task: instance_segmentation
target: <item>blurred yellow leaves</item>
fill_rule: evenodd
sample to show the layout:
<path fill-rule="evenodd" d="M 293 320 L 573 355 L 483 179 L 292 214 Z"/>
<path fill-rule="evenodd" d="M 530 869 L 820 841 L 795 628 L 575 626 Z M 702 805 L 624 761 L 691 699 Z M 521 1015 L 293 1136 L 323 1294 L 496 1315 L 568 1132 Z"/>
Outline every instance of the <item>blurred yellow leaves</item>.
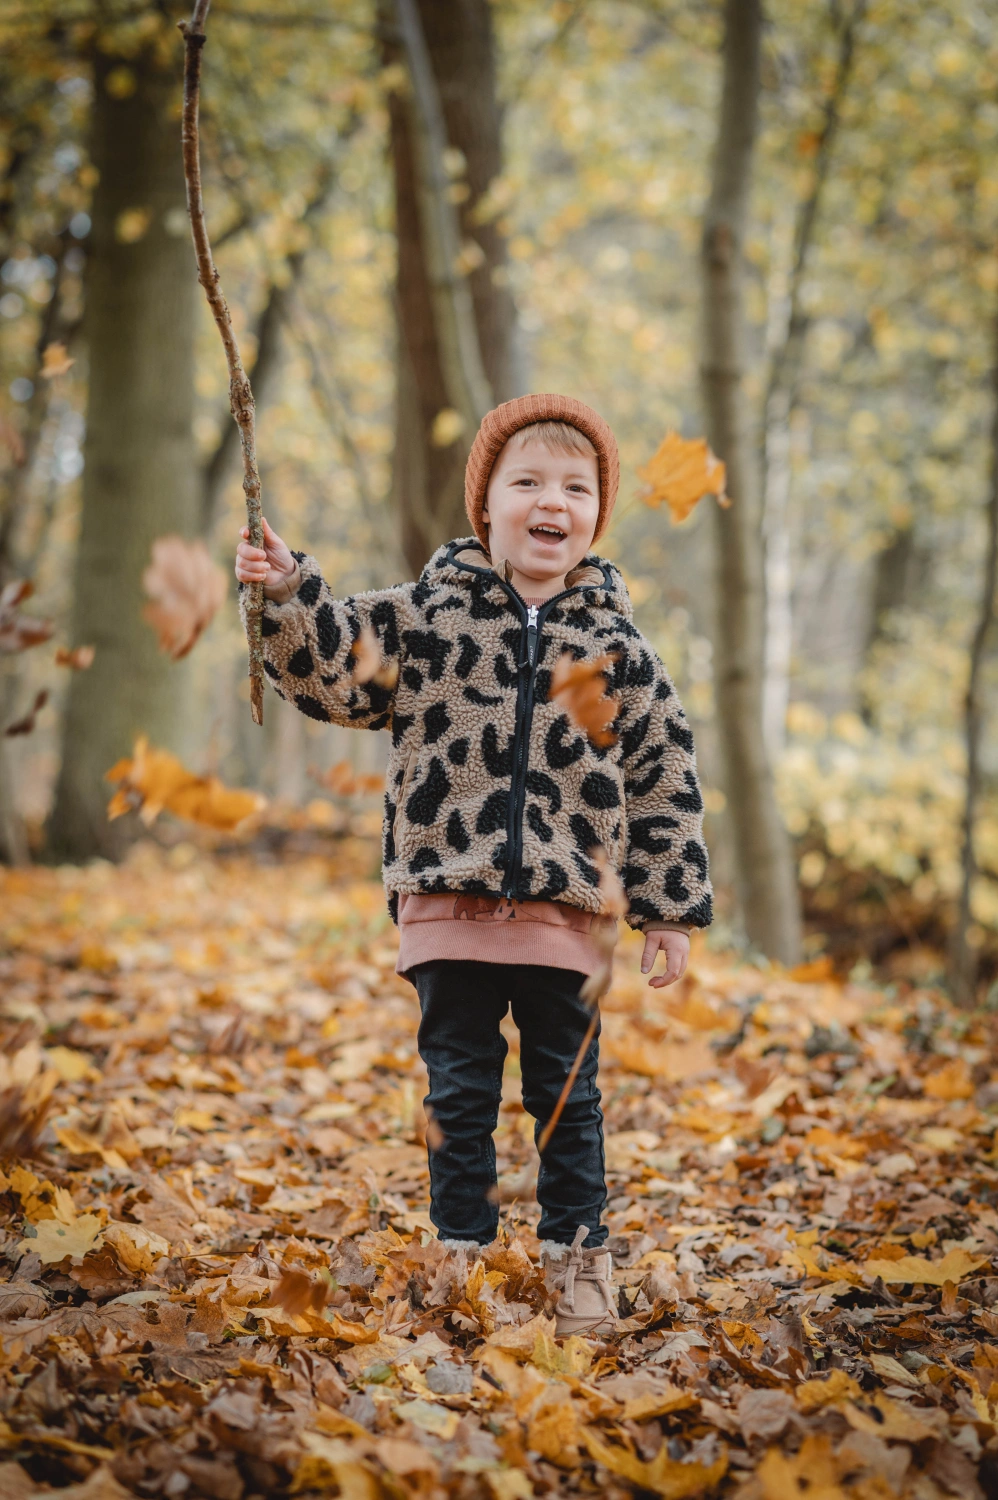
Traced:
<path fill-rule="evenodd" d="M 113 819 L 135 809 L 149 827 L 162 811 L 214 829 L 231 831 L 266 805 L 266 799 L 254 792 L 228 788 L 216 777 L 200 777 L 189 771 L 171 753 L 150 747 L 144 735 L 136 740 L 132 758 L 119 760 L 106 774 L 106 779 L 119 787 L 108 805 L 108 818 Z"/>
<path fill-rule="evenodd" d="M 944 1286 L 947 1281 L 957 1283 L 988 1263 L 987 1257 L 976 1256 L 965 1249 L 954 1247 L 940 1261 L 933 1262 L 921 1256 L 903 1255 L 891 1260 L 869 1259 L 863 1269 L 870 1278 L 881 1277 L 885 1283 Z"/>
<path fill-rule="evenodd" d="M 668 1445 L 664 1444 L 650 1462 L 641 1461 L 629 1450 L 606 1441 L 591 1428 L 584 1428 L 581 1435 L 589 1454 L 597 1463 L 642 1489 L 661 1496 L 666 1500 L 691 1500 L 706 1493 L 719 1483 L 727 1470 L 728 1463 L 726 1451 L 711 1465 L 676 1461 L 669 1456 Z"/>
<path fill-rule="evenodd" d="M 674 523 L 678 524 L 686 519 L 704 495 L 713 494 L 723 507 L 729 504 L 725 491 L 726 467 L 712 452 L 705 439 L 684 440 L 675 431 L 669 431 L 653 457 L 636 471 L 649 488 L 642 498 L 648 506 L 656 508 L 664 502 L 668 505 Z"/>
<path fill-rule="evenodd" d="M 136 243 L 144 237 L 151 223 L 152 211 L 149 207 L 131 207 L 120 212 L 115 222 L 115 237 L 120 243 L 129 244 Z"/>
<path fill-rule="evenodd" d="M 431 429 L 431 441 L 434 447 L 443 448 L 451 446 L 461 435 L 465 429 L 465 420 L 455 408 L 445 407 L 438 411 L 433 421 Z"/>

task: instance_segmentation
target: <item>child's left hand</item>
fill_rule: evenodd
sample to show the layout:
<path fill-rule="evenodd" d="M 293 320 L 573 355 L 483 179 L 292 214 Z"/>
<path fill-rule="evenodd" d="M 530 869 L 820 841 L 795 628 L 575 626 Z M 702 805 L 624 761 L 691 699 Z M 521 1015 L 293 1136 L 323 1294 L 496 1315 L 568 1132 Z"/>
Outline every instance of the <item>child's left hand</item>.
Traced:
<path fill-rule="evenodd" d="M 666 955 L 665 973 L 649 978 L 650 987 L 665 987 L 677 981 L 686 970 L 690 948 L 690 940 L 687 934 L 671 929 L 650 931 L 646 933 L 641 965 L 641 973 L 649 973 L 653 967 L 659 950 Z"/>

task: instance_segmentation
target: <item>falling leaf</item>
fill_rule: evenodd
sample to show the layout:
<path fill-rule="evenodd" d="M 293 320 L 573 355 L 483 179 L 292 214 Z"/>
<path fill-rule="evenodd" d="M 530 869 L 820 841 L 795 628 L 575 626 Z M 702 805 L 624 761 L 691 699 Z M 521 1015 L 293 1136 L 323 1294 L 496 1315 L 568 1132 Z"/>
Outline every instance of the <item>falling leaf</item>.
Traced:
<path fill-rule="evenodd" d="M 188 541 L 175 534 L 155 539 L 152 545 L 152 561 L 142 574 L 143 588 L 150 601 L 143 607 L 143 618 L 155 629 L 160 649 L 173 660 L 179 660 L 188 654 L 225 599 L 227 586 L 225 574 L 212 559 L 203 540 Z"/>
<path fill-rule="evenodd" d="M 729 503 L 725 494 L 726 470 L 724 463 L 715 457 L 705 439 L 684 440 L 675 431 L 669 431 L 653 457 L 636 471 L 649 487 L 642 498 L 648 506 L 657 507 L 664 502 L 669 506 L 673 522 L 678 524 L 687 518 L 700 500 L 707 494 L 714 494 L 722 506 Z"/>
<path fill-rule="evenodd" d="M 29 734 L 34 730 L 37 716 L 48 700 L 49 695 L 47 690 L 40 690 L 36 694 L 31 708 L 28 713 L 5 728 L 4 735 L 8 737 L 20 736 Z"/>
<path fill-rule="evenodd" d="M 66 374 L 76 361 L 67 354 L 66 346 L 60 342 L 52 342 L 46 346 L 43 352 L 40 374 L 43 379 L 52 379 Z"/>
<path fill-rule="evenodd" d="M 905 1255 L 893 1260 L 873 1259 L 867 1260 L 862 1270 L 869 1279 L 879 1277 L 886 1283 L 907 1283 L 942 1287 L 948 1280 L 957 1283 L 989 1263 L 987 1257 L 976 1256 L 964 1248 L 952 1248 L 940 1261 L 932 1262 L 921 1256 Z"/>
<path fill-rule="evenodd" d="M 606 679 L 616 658 L 613 653 L 605 653 L 592 660 L 575 661 L 570 652 L 564 652 L 559 659 L 552 674 L 549 697 L 563 708 L 575 725 L 587 735 L 593 745 L 599 748 L 607 748 L 615 743 L 617 736 L 610 728 L 620 710 L 619 699 L 606 693 Z"/>
<path fill-rule="evenodd" d="M 356 682 L 363 684 L 372 681 L 378 686 L 387 690 L 393 689 L 398 679 L 399 669 L 397 660 L 391 659 L 382 665 L 380 642 L 371 625 L 363 624 L 360 633 L 352 648 L 352 652 L 355 658 L 353 677 Z"/>
<path fill-rule="evenodd" d="M 108 807 L 109 820 L 136 809 L 149 827 L 163 810 L 181 818 L 220 830 L 233 830 L 266 805 L 266 799 L 256 793 L 227 788 L 216 777 L 200 777 L 188 771 L 172 753 L 149 747 L 146 737 L 141 735 L 136 741 L 132 758 L 117 762 L 106 774 L 105 779 L 119 787 Z"/>
<path fill-rule="evenodd" d="M 21 651 L 42 643 L 51 637 L 54 627 L 51 621 L 31 617 L 19 613 L 16 607 L 32 594 L 34 585 L 28 580 L 13 580 L 0 590 L 0 653 L 11 653 Z"/>
<path fill-rule="evenodd" d="M 56 665 L 67 667 L 73 670 L 80 671 L 86 670 L 92 665 L 95 654 L 95 647 L 91 645 L 84 645 L 72 649 L 62 648 L 57 648 L 54 659 Z"/>
<path fill-rule="evenodd" d="M 325 771 L 321 772 L 314 767 L 308 767 L 311 777 L 337 796 L 348 799 L 356 797 L 380 794 L 384 789 L 384 778 L 378 775 L 357 773 L 349 761 L 343 760 L 336 763 Z"/>
<path fill-rule="evenodd" d="M 101 1232 L 101 1221 L 97 1215 L 85 1214 L 77 1218 L 74 1223 L 68 1225 L 51 1218 L 37 1223 L 35 1237 L 21 1240 L 19 1248 L 22 1252 L 31 1251 L 39 1256 L 44 1265 L 58 1263 L 68 1256 L 80 1259 L 96 1246 Z"/>

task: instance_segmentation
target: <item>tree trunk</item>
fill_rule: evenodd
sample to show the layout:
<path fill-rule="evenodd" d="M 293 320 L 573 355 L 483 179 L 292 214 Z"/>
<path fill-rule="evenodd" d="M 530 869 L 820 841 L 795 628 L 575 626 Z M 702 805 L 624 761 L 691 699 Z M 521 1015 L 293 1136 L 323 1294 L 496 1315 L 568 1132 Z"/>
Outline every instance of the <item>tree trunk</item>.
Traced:
<path fill-rule="evenodd" d="M 797 211 L 791 261 L 785 290 L 775 310 L 779 333 L 773 341 L 764 412 L 763 522 L 766 601 L 763 725 L 768 753 L 775 758 L 784 749 L 792 650 L 792 564 L 789 521 L 792 457 L 790 424 L 798 393 L 805 342 L 810 320 L 802 304 L 802 288 L 854 61 L 856 31 L 866 12 L 866 0 L 853 0 L 852 9 L 841 23 L 836 68 L 824 105 L 810 186 Z M 833 20 L 840 12 L 837 0 L 832 1 Z"/>
<path fill-rule="evenodd" d="M 984 714 L 983 695 L 983 675 L 989 641 L 995 619 L 996 591 L 998 587 L 998 321 L 996 317 L 993 380 L 994 411 L 992 419 L 990 492 L 986 508 L 987 538 L 978 615 L 970 650 L 969 673 L 964 710 L 964 728 L 967 762 L 962 832 L 961 885 L 951 956 L 951 988 L 958 1003 L 970 1007 L 976 998 L 977 963 L 975 953 L 967 938 L 972 918 L 971 903 L 977 867 L 974 842 L 977 807 L 982 785 L 981 746 Z"/>
<path fill-rule="evenodd" d="M 186 669 L 159 653 L 153 631 L 142 619 L 142 577 L 155 538 L 172 531 L 190 537 L 198 531 L 198 472 L 192 432 L 194 319 L 198 292 L 187 221 L 177 110 L 181 74 L 179 49 L 163 63 L 151 48 L 128 59 L 136 88 L 124 98 L 111 96 L 105 81 L 121 60 L 96 52 L 91 158 L 100 176 L 94 196 L 84 331 L 89 352 L 89 381 L 81 530 L 76 569 L 72 637 L 74 644 L 94 644 L 97 654 L 89 672 L 72 674 L 63 730 L 62 761 L 48 833 L 52 853 L 71 860 L 118 853 L 127 840 L 126 821 L 107 823 L 105 771 L 145 732 L 152 743 L 179 749 L 189 705 L 185 700 Z"/>
<path fill-rule="evenodd" d="M 466 416 L 464 430 L 444 446 L 433 443 L 434 420 L 441 411 L 456 407 L 445 365 L 431 279 L 430 257 L 421 222 L 420 184 L 412 97 L 396 92 L 390 96 L 390 136 L 395 192 L 398 257 L 396 305 L 398 333 L 396 442 L 393 469 L 393 499 L 402 530 L 403 554 L 415 575 L 438 544 L 469 529 L 463 507 L 463 470 L 474 431 Z M 505 242 L 493 220 L 477 223 L 474 211 L 486 189 L 501 170 L 500 123 L 490 5 L 487 0 L 418 0 L 418 10 L 440 102 L 449 145 L 463 154 L 467 171 L 453 180 L 457 196 L 469 189 L 458 210 L 461 241 L 478 247 L 482 258 L 467 274 L 482 363 L 495 401 L 507 400 L 524 389 L 518 366 L 515 311 L 506 282 Z M 385 59 L 391 63 L 405 60 L 392 6 L 384 10 Z"/>
<path fill-rule="evenodd" d="M 717 614 L 715 644 L 715 688 L 739 898 L 749 941 L 768 956 L 789 964 L 799 956 L 800 934 L 799 900 L 789 842 L 776 805 L 772 772 L 764 743 L 762 715 L 765 632 L 765 587 L 758 466 L 748 425 L 744 378 L 743 253 L 757 124 L 762 16 L 760 0 L 726 0 L 722 98 L 711 189 L 702 236 L 703 331 L 701 380 L 709 443 L 727 465 L 731 509 L 715 509 Z"/>

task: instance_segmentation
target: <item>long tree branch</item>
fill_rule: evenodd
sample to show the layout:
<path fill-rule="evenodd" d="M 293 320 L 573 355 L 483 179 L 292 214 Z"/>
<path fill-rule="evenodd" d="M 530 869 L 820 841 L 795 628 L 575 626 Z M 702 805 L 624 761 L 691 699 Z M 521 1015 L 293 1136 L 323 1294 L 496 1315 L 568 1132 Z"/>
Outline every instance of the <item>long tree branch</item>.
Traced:
<path fill-rule="evenodd" d="M 196 0 L 190 23 L 179 24 L 185 41 L 185 65 L 182 142 L 188 205 L 200 281 L 224 346 L 229 373 L 230 409 L 239 429 L 244 471 L 243 486 L 247 507 L 249 539 L 254 547 L 263 548 L 261 485 L 256 455 L 254 401 L 251 386 L 244 369 L 232 323 L 213 258 L 206 225 L 201 184 L 199 140 L 199 112 L 201 60 L 205 39 L 205 26 L 210 0 Z M 261 632 L 264 602 L 262 584 L 248 584 L 247 625 L 251 711 L 255 724 L 263 724 L 263 653 Z"/>

